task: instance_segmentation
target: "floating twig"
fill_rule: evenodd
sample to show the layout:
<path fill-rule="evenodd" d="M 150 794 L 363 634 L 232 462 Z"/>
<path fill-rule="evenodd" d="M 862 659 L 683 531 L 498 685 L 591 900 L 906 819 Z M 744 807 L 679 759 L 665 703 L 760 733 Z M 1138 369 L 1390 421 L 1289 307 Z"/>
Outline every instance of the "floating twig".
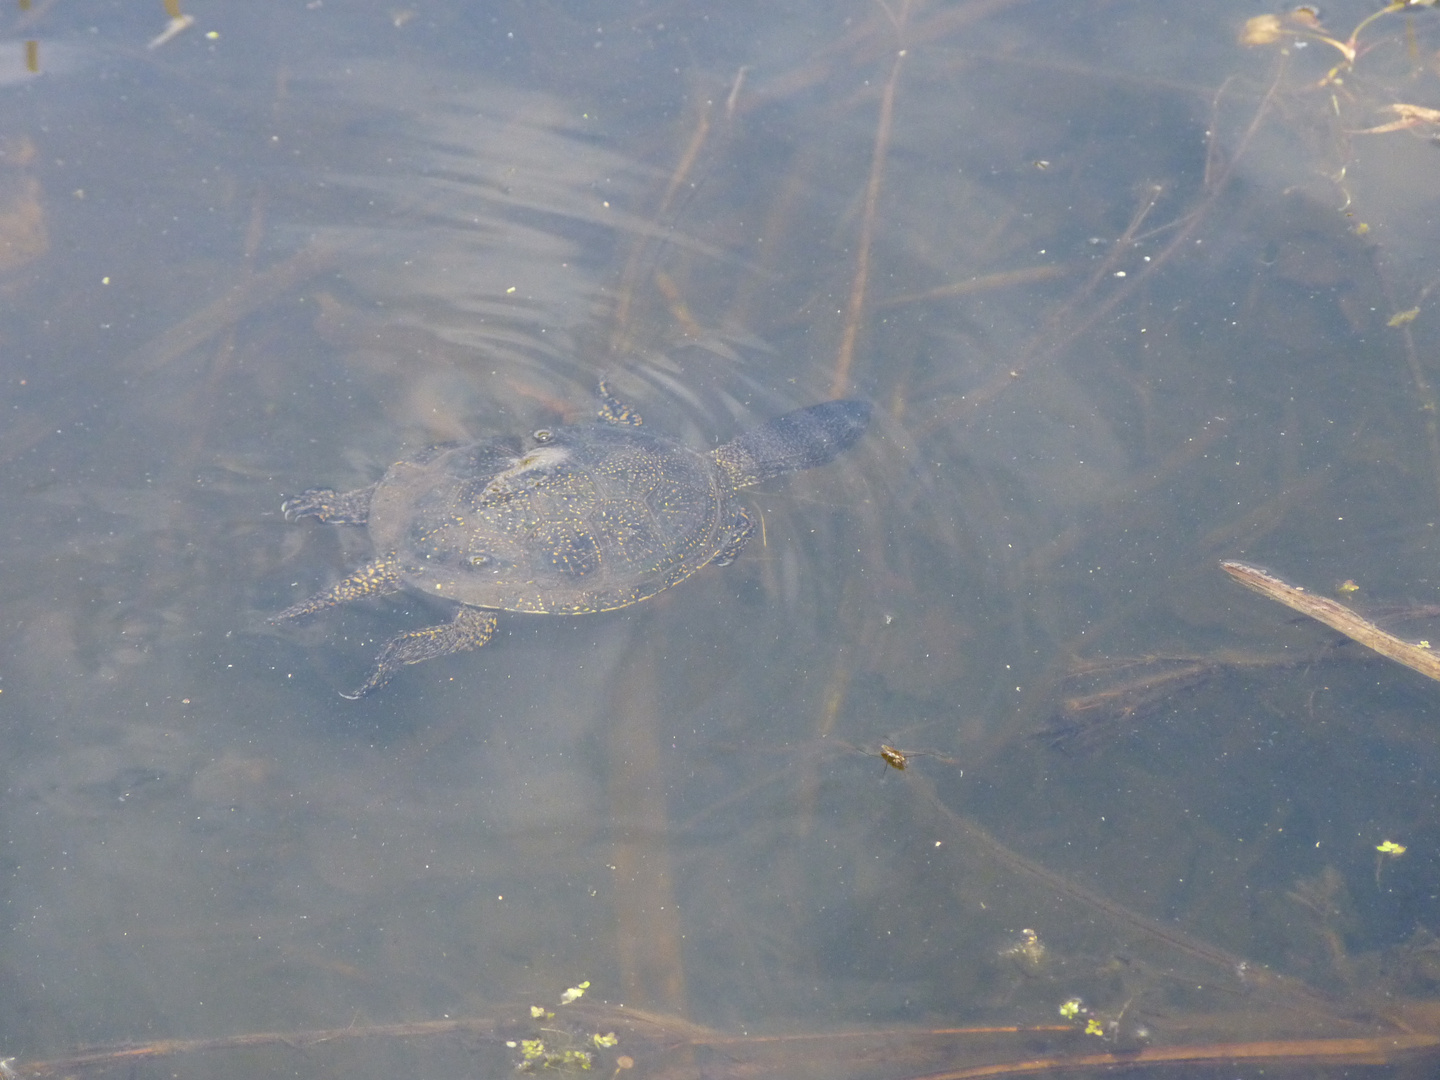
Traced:
<path fill-rule="evenodd" d="M 1440 657 L 1430 650 L 1428 643 L 1407 642 L 1383 630 L 1348 607 L 1326 597 L 1308 593 L 1302 588 L 1288 584 L 1271 573 L 1238 561 L 1228 560 L 1221 563 L 1221 567 L 1236 580 L 1255 591 L 1318 621 L 1387 658 L 1404 665 L 1432 679 L 1440 681 Z"/>
<path fill-rule="evenodd" d="M 148 43 L 147 49 L 154 50 L 166 44 L 193 25 L 195 20 L 193 16 L 186 14 L 181 14 L 171 18 L 162 32 Z"/>

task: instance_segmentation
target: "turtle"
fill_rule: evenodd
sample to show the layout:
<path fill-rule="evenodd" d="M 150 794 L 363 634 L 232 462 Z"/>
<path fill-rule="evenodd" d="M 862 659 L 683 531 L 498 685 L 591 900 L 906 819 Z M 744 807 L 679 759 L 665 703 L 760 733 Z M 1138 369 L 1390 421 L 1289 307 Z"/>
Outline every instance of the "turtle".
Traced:
<path fill-rule="evenodd" d="M 736 496 L 741 489 L 786 473 L 824 465 L 855 443 L 867 427 L 872 407 L 856 399 L 832 400 L 783 414 L 705 453 L 645 430 L 638 415 L 600 383 L 598 421 L 535 431 L 529 438 L 499 437 L 433 447 L 394 463 L 377 483 L 350 492 L 310 489 L 282 503 L 284 517 L 366 527 L 376 557 L 340 582 L 270 617 L 276 625 L 347 602 L 409 589 L 458 606 L 452 622 L 404 632 L 385 643 L 367 680 L 348 698 L 357 699 L 383 686 L 405 665 L 481 647 L 493 636 L 499 612 L 571 615 L 619 609 L 645 600 L 708 567 L 733 563 L 752 533 L 752 520 Z"/>

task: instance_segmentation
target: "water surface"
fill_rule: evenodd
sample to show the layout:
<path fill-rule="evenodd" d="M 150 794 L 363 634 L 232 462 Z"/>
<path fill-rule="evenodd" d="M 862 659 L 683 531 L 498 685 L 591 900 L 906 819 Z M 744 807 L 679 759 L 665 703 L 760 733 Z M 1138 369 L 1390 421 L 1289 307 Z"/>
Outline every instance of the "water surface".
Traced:
<path fill-rule="evenodd" d="M 0 70 L 0 357 L 8 420 L 0 436 L 4 863 L 0 1027 L 18 1068 L 90 1045 L 513 1015 L 588 982 L 587 1002 L 634 1007 L 737 1034 L 1056 1024 L 1057 1052 L 1293 1036 L 1297 1001 L 1332 1034 L 1385 997 L 1424 1001 L 1434 994 L 1435 689 L 1230 585 L 1217 562 L 1242 557 L 1356 604 L 1432 603 L 1440 473 L 1432 384 L 1433 127 L 1393 125 L 1396 102 L 1438 103 L 1431 13 L 1377 20 L 1354 67 L 1300 23 L 1251 48 L 1237 42 L 1252 5 L 990 3 L 926 6 L 309 5 L 210 11 L 158 49 L 162 5 L 11 11 Z M 285 522 L 281 500 L 309 486 L 360 487 L 425 445 L 587 420 L 602 375 L 659 431 L 706 449 L 781 411 L 844 394 L 876 403 L 874 430 L 844 459 L 745 495 L 762 529 L 740 560 L 621 612 L 570 618 L 507 616 L 485 649 L 416 666 L 361 703 L 342 700 L 387 637 L 449 616 L 412 595 L 355 605 L 276 631 L 264 618 L 370 557 L 365 532 Z M 328 1069 L 509 1071 L 520 1058 L 504 1039 L 375 1037 L 365 1049 L 318 1049 Z M 826 1048 L 782 1066 L 911 1076 L 975 1060 Z M 660 1069 L 633 1032 L 594 1067 Z M 1372 9 L 1348 3 L 1325 17 L 1338 41 Z M 244 1068 L 302 1068 L 284 1046 Z M 903 773 L 884 764 L 882 744 L 911 754 Z"/>

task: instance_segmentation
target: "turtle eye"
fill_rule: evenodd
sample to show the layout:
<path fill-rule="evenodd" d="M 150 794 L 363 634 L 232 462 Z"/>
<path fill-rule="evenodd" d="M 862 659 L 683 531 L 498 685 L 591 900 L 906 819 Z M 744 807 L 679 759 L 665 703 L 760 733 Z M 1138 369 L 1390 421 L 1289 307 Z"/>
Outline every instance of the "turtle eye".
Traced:
<path fill-rule="evenodd" d="M 549 429 L 538 429 L 532 433 L 532 437 L 537 444 L 545 444 L 553 441 L 555 437 L 554 432 Z"/>
<path fill-rule="evenodd" d="M 491 555 L 481 553 L 471 555 L 468 559 L 469 565 L 473 568 L 482 568 L 491 565 L 494 561 Z"/>

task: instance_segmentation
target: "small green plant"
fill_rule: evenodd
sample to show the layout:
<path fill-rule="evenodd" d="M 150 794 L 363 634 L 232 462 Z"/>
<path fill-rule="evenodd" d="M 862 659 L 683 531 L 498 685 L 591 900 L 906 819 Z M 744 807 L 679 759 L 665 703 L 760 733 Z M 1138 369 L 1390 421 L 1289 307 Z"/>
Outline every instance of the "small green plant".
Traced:
<path fill-rule="evenodd" d="M 580 1039 L 572 1032 L 556 1026 L 540 1026 L 534 1037 L 507 1041 L 506 1046 L 519 1052 L 516 1071 L 532 1072 L 544 1069 L 573 1072 L 591 1070 L 595 1059 L 594 1049 L 608 1049 L 616 1047 L 619 1041 L 615 1033 L 590 1033 L 586 1039 Z M 583 981 L 563 991 L 558 1008 L 563 1008 L 578 1000 L 590 986 L 589 981 Z M 556 1019 L 556 1013 L 542 1006 L 532 1005 L 530 1009 L 531 1018 L 546 1024 Z"/>

